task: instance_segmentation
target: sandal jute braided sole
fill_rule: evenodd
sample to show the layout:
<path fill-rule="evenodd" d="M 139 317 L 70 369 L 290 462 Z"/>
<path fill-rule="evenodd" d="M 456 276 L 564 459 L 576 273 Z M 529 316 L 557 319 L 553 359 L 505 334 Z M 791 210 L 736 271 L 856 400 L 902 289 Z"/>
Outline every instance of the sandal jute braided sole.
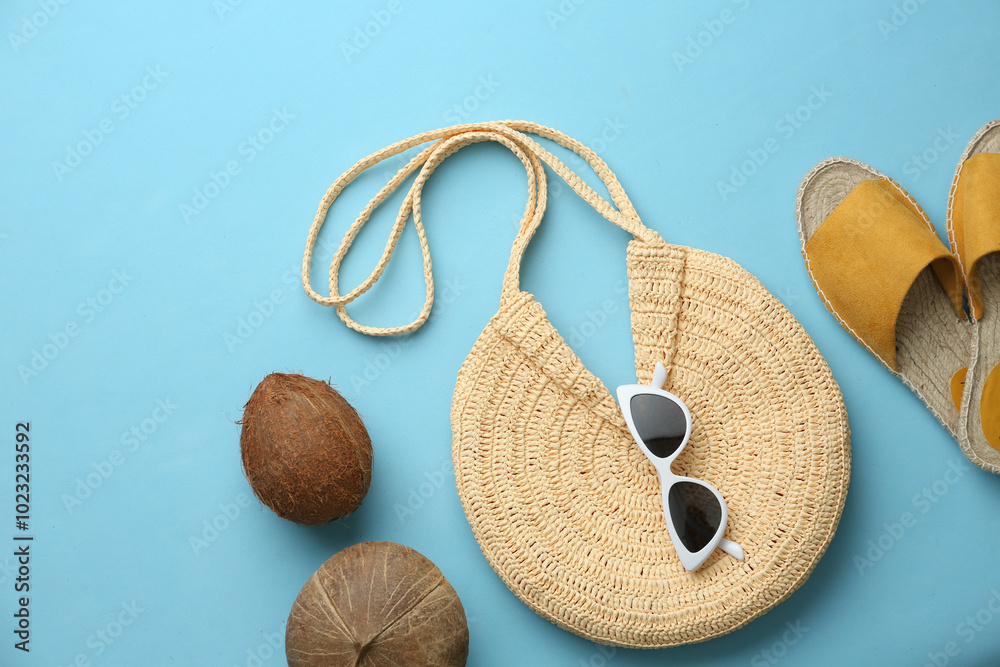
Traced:
<path fill-rule="evenodd" d="M 959 429 L 959 410 L 952 387 L 969 363 L 972 346 L 972 327 L 955 312 L 960 298 L 958 290 L 949 295 L 932 266 L 928 263 L 913 280 L 901 303 L 894 327 L 894 349 L 875 349 L 850 316 L 839 312 L 833 296 L 817 277 L 817 258 L 809 256 L 810 240 L 852 192 L 867 181 L 876 183 L 893 197 L 890 207 L 898 205 L 923 224 L 934 235 L 934 228 L 920 207 L 898 185 L 870 166 L 849 158 L 835 157 L 822 161 L 805 176 L 797 193 L 797 216 L 800 238 L 807 268 L 817 290 L 829 309 L 849 332 L 912 390 L 957 440 Z M 895 247 L 871 249 L 866 247 L 892 210 L 872 206 L 854 219 L 846 221 L 857 245 L 843 249 L 844 254 L 870 250 L 887 262 L 895 261 L 894 253 L 905 251 L 904 244 L 926 232 L 908 229 L 905 238 L 891 239 Z M 920 241 L 927 248 L 939 243 L 941 253 L 948 253 L 941 242 L 923 237 Z M 872 315 L 885 318 L 890 326 L 893 313 L 883 312 Z M 874 263 L 866 267 L 874 273 L 885 267 Z M 851 298 L 866 299 L 866 294 L 851 295 Z M 879 276 L 868 277 L 876 284 Z M 821 267 L 835 271 L 839 267 Z"/>
<path fill-rule="evenodd" d="M 991 472 L 1000 473 L 1000 359 L 1000 251 L 995 243 L 984 246 L 994 251 L 979 258 L 967 257 L 968 243 L 959 243 L 959 238 L 969 234 L 992 235 L 994 240 L 1000 237 L 1000 168 L 1000 156 L 993 158 L 987 154 L 1000 154 L 1000 120 L 995 120 L 979 130 L 969 143 L 959 162 L 951 189 L 948 212 L 948 230 L 953 249 L 961 260 L 967 279 L 971 309 L 978 318 L 974 324 L 975 338 L 971 364 L 963 398 L 963 414 L 960 426 L 961 442 L 966 455 L 973 463 Z M 977 229 L 963 229 L 963 213 L 972 215 L 971 208 L 976 206 L 983 217 Z M 974 163 L 978 168 L 976 174 L 971 170 Z M 984 239 L 968 239 L 974 242 Z"/>

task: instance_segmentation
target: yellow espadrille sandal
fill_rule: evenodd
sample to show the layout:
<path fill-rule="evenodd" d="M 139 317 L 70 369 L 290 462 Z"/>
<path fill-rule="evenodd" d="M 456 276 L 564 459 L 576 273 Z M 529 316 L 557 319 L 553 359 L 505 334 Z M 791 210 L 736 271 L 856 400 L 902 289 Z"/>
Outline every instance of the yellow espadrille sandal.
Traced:
<path fill-rule="evenodd" d="M 962 280 L 956 257 L 942 244 L 926 214 L 899 185 L 868 165 L 848 158 L 836 157 L 822 161 L 804 177 L 797 196 L 797 217 L 804 259 L 811 278 L 825 304 L 847 330 L 912 390 L 957 440 L 962 387 L 972 348 L 972 328 L 962 309 Z"/>
<path fill-rule="evenodd" d="M 989 123 L 978 131 L 969 143 L 959 162 L 952 185 L 948 209 L 948 233 L 954 253 L 958 256 L 967 291 L 970 310 L 975 321 L 973 328 L 973 351 L 962 404 L 963 410 L 959 426 L 960 441 L 967 456 L 972 462 L 987 470 L 1000 473 L 1000 118 Z"/>

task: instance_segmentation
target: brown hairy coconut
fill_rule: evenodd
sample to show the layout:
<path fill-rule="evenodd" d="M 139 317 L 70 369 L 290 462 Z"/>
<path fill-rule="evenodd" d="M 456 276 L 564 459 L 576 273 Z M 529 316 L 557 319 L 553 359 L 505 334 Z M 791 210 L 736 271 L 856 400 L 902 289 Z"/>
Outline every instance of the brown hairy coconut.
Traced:
<path fill-rule="evenodd" d="M 358 508 L 369 489 L 373 464 L 371 442 L 361 419 L 349 403 L 326 382 L 295 374 L 272 373 L 256 387 L 244 409 L 240 442 L 243 468 L 252 489 L 260 500 L 282 517 L 302 524 L 319 525 L 347 515 Z"/>
<path fill-rule="evenodd" d="M 324 563 L 309 579 L 294 602 L 286 627 L 286 655 L 289 667 L 374 667 L 389 666 L 422 667 L 460 667 L 466 664 L 469 645 L 468 627 L 463 607 L 456 593 L 440 571 L 432 562 L 411 548 L 391 542 L 364 542 L 340 551 Z"/>

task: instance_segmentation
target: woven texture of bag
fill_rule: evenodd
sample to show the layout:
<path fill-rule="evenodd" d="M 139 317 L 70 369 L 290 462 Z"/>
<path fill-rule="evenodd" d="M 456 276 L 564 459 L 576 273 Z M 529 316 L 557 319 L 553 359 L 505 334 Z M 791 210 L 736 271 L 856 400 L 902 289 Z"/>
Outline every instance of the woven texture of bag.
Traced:
<path fill-rule="evenodd" d="M 304 256 L 303 281 L 311 297 L 336 309 L 346 324 L 367 334 L 411 332 L 425 320 L 433 297 L 429 256 L 419 214 L 420 188 L 439 163 L 462 146 L 479 141 L 499 141 L 520 157 L 529 177 L 529 202 L 504 280 L 499 312 L 489 322 L 460 369 L 452 405 L 453 455 L 458 493 L 482 553 L 507 586 L 534 611 L 557 625 L 596 642 L 627 647 L 663 647 L 702 641 L 735 630 L 777 605 L 806 580 L 833 537 L 845 502 L 850 470 L 849 430 L 842 396 L 829 368 L 800 323 L 750 274 L 727 257 L 667 243 L 642 224 L 613 174 L 590 149 L 553 130 L 521 120 L 450 127 L 397 143 L 359 162 L 331 187 L 320 206 Z M 545 162 L 598 211 L 636 237 L 627 248 L 630 305 L 638 380 L 649 384 L 656 361 L 669 369 L 665 388 L 683 399 L 694 417 L 691 440 L 674 465 L 674 472 L 710 483 L 720 491 L 730 509 L 726 537 L 741 544 L 747 554 L 743 563 L 717 550 L 697 572 L 686 572 L 675 552 L 664 519 L 658 475 L 633 440 L 615 399 L 570 349 L 533 296 L 518 289 L 520 257 L 545 212 Z M 381 262 L 366 282 L 343 297 L 337 290 L 338 265 L 361 225 L 406 175 L 421 169 L 399 215 L 404 224 L 412 209 L 424 253 L 428 300 L 420 317 L 409 325 L 380 330 L 355 323 L 343 308 L 378 280 L 398 236 L 396 228 Z M 308 281 L 312 248 L 331 202 L 355 175 L 382 159 L 433 139 L 377 196 L 347 234 L 331 269 L 331 297 L 316 295 Z M 615 209 L 525 133 L 547 137 L 583 156 L 607 184 Z"/>

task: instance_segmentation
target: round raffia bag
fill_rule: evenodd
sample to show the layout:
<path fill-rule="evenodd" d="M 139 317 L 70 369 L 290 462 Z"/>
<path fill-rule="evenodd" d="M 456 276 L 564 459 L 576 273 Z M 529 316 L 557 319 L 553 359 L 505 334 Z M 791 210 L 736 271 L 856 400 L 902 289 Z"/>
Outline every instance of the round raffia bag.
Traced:
<path fill-rule="evenodd" d="M 486 326 L 459 371 L 452 404 L 453 456 L 458 493 L 482 553 L 509 588 L 539 615 L 572 632 L 600 643 L 631 647 L 664 647 L 706 640 L 734 630 L 774 607 L 805 581 L 833 537 L 845 502 L 850 470 L 849 432 L 843 399 L 828 366 L 801 325 L 751 274 L 729 259 L 709 252 L 670 244 L 643 225 L 613 173 L 591 149 L 554 130 L 521 120 L 453 126 L 403 140 L 358 162 L 332 185 L 321 203 L 307 240 L 302 276 L 306 293 L 319 303 L 334 307 L 347 326 L 369 335 L 389 335 L 414 331 L 428 318 L 433 300 L 431 264 L 420 208 L 422 186 L 439 164 L 461 147 L 481 141 L 498 141 L 520 158 L 528 175 L 528 203 L 504 278 L 499 310 Z M 545 213 L 546 163 L 604 217 L 634 235 L 627 248 L 628 291 L 638 379 L 648 385 L 657 361 L 668 369 L 664 388 L 683 399 L 693 416 L 690 440 L 673 465 L 674 472 L 710 483 L 721 492 L 730 510 L 725 535 L 746 550 L 743 562 L 716 550 L 697 572 L 685 571 L 670 540 L 656 472 L 634 441 L 615 399 L 572 351 L 533 296 L 519 289 L 520 258 Z M 410 324 L 388 328 L 367 327 L 354 321 L 344 308 L 379 280 L 411 211 L 422 250 L 427 295 L 420 315 Z M 382 160 L 428 142 L 363 209 L 332 259 L 329 298 L 314 292 L 309 281 L 312 250 L 331 203 L 356 175 Z M 417 171 L 379 263 L 364 282 L 345 296 L 338 291 L 339 266 L 358 232 L 381 202 L 412 172 Z M 606 201 L 528 134 L 552 140 L 582 156 L 603 180 L 615 205 Z"/>

